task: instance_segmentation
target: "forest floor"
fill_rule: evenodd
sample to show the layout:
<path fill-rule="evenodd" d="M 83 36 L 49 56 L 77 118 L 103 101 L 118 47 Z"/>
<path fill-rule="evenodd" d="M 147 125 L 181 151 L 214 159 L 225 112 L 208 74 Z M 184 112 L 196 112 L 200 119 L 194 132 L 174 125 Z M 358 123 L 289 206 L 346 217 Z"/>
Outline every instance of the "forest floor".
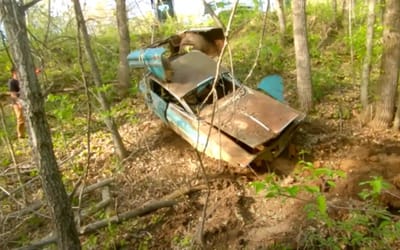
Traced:
<path fill-rule="evenodd" d="M 113 156 L 112 142 L 108 135 L 101 131 L 93 133 L 91 141 L 91 160 L 86 179 L 87 186 L 109 177 L 114 178 L 110 188 L 113 202 L 108 213 L 98 213 L 83 220 L 82 224 L 88 223 L 137 208 L 148 202 L 158 200 L 178 190 L 194 189 L 178 199 L 178 203 L 172 207 L 160 209 L 143 217 L 128 220 L 116 226 L 109 226 L 90 236 L 82 236 L 81 240 L 85 249 L 193 249 L 193 240 L 199 239 L 199 233 L 208 191 L 204 175 L 197 155 L 193 148 L 166 126 L 146 108 L 141 98 L 133 98 L 130 105 L 137 111 L 135 115 L 136 124 L 127 123 L 120 127 L 120 132 L 131 154 L 123 163 L 118 163 Z M 357 195 L 363 187 L 359 183 L 380 175 L 393 184 L 392 193 L 400 196 L 400 156 L 399 133 L 391 131 L 374 131 L 361 124 L 356 111 L 357 89 L 348 88 L 343 96 L 337 93 L 327 96 L 316 106 L 315 111 L 302 123 L 292 141 L 300 151 L 305 152 L 302 159 L 312 163 L 315 168 L 325 167 L 346 172 L 347 177 L 337 181 L 337 186 L 326 193 L 330 202 L 350 206 L 352 202 L 359 200 Z M 287 198 L 281 197 L 267 198 L 262 194 L 258 194 L 250 184 L 254 181 L 262 181 L 269 173 L 265 171 L 237 167 L 203 156 L 202 163 L 208 178 L 210 192 L 207 203 L 203 231 L 205 249 L 281 249 L 285 246 L 297 247 L 302 245 L 302 229 L 307 226 L 306 214 L 303 207 L 306 203 L 304 199 Z M 301 180 L 297 177 L 308 174 L 299 172 L 296 178 L 292 173 L 298 166 L 299 158 L 289 158 L 285 153 L 272 164 L 275 173 L 279 175 L 281 184 L 295 184 Z M 67 154 L 74 155 L 80 166 L 86 165 L 85 144 L 76 140 Z M 75 182 L 78 178 L 76 167 L 62 167 L 65 176 Z M 386 197 L 384 201 L 390 207 L 400 209 L 400 200 L 395 197 Z M 82 202 L 82 206 L 90 206 L 96 197 L 101 196 L 101 190 Z M 43 226 L 43 237 L 50 228 L 43 221 L 37 225 Z M 33 233 L 32 238 L 40 239 L 39 234 Z"/>
<path fill-rule="evenodd" d="M 191 249 L 193 240 L 198 238 L 208 191 L 203 173 L 196 153 L 192 147 L 168 128 L 157 118 L 148 111 L 140 99 L 134 99 L 132 104 L 140 111 L 136 114 L 138 121 L 136 126 L 126 125 L 121 128 L 124 140 L 130 144 L 131 155 L 122 168 L 115 173 L 116 180 L 114 184 L 115 205 L 119 213 L 138 207 L 146 202 L 159 199 L 175 191 L 203 185 L 203 189 L 185 195 L 174 208 L 164 209 L 123 226 L 113 243 L 124 242 L 124 249 Z M 309 116 L 300 127 L 293 140 L 297 148 L 305 153 L 302 159 L 312 163 L 315 168 L 323 167 L 343 171 L 347 174 L 346 178 L 338 180 L 337 186 L 327 192 L 330 202 L 351 206 L 352 202 L 359 200 L 358 193 L 364 188 L 358 184 L 380 175 L 393 184 L 392 193 L 399 195 L 400 181 L 400 156 L 399 133 L 391 131 L 374 131 L 361 124 L 356 106 L 358 101 L 357 88 L 348 88 L 343 96 L 337 93 L 327 96 L 317 105 L 314 114 Z M 284 246 L 300 246 L 302 228 L 307 225 L 306 214 L 302 208 L 305 203 L 303 199 L 267 198 L 260 194 L 249 184 L 253 181 L 262 181 L 269 172 L 237 167 L 202 156 L 202 162 L 209 181 L 210 192 L 206 209 L 203 232 L 206 249 L 280 249 Z M 299 159 L 290 158 L 285 154 L 272 164 L 275 173 L 281 176 L 280 183 L 295 184 L 298 180 L 291 175 L 298 165 Z M 89 174 L 95 180 L 102 168 L 107 168 L 107 155 L 97 157 Z M 385 205 L 398 209 L 400 200 L 394 196 L 384 198 Z"/>

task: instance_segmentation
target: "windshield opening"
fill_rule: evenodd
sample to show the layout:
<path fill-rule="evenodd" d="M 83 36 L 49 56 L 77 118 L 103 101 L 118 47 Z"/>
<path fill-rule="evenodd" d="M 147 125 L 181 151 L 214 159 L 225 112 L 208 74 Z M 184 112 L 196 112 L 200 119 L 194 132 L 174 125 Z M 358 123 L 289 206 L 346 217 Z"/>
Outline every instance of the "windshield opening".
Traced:
<path fill-rule="evenodd" d="M 236 84 L 232 80 L 232 78 L 227 75 L 223 74 L 217 81 L 215 85 L 215 93 L 213 89 L 214 78 L 212 78 L 208 81 L 207 81 L 200 85 L 195 89 L 191 91 L 183 98 L 193 111 L 193 112 L 197 113 L 204 107 L 213 103 L 217 100 L 221 99 L 227 95 L 233 92 L 233 91 L 240 86 Z M 216 100 L 214 100 L 214 93 L 216 94 Z"/>

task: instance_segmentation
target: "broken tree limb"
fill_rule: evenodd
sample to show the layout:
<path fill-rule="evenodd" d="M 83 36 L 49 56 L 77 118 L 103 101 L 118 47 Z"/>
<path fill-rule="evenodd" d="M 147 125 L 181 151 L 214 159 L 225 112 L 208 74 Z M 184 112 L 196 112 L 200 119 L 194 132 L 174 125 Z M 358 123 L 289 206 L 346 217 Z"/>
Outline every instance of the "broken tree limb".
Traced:
<path fill-rule="evenodd" d="M 56 242 L 57 241 L 57 237 L 54 235 L 50 235 L 37 242 L 35 242 L 29 245 L 30 246 L 26 246 L 16 249 L 17 250 L 34 250 L 41 249 L 45 246 Z"/>
<path fill-rule="evenodd" d="M 173 192 L 163 197 L 161 200 L 173 200 L 178 198 L 184 195 L 198 191 L 202 190 L 206 188 L 208 188 L 204 185 L 199 185 L 201 186 L 190 187 L 186 187 L 176 190 Z"/>
<path fill-rule="evenodd" d="M 82 192 L 85 193 L 91 192 L 101 187 L 103 187 L 110 184 L 114 181 L 114 178 L 107 178 L 94 184 L 88 186 L 84 188 Z M 75 192 L 78 193 L 80 192 Z"/>
<path fill-rule="evenodd" d="M 22 210 L 11 213 L 6 216 L 10 216 L 15 217 L 15 215 L 22 215 L 26 214 L 26 210 L 32 212 L 37 210 L 41 208 L 45 203 L 42 201 L 36 201 L 30 206 L 33 206 Z M 85 193 L 93 191 L 98 188 L 102 187 L 109 184 L 113 181 L 113 178 L 108 178 L 97 183 L 90 185 L 85 188 L 84 187 L 83 193 Z M 19 190 L 22 187 L 18 187 L 18 188 L 12 191 L 6 193 L 4 190 L 5 194 L 1 193 L 0 196 L 0 201 L 6 197 L 7 197 Z M 100 207 L 100 208 L 104 207 L 109 204 L 102 204 L 105 203 L 110 203 L 110 201 L 104 201 L 103 199 L 103 201 L 95 205 L 95 207 L 101 206 Z M 39 177 L 35 177 L 25 184 L 26 185 L 34 181 L 35 180 L 39 179 Z M 83 212 L 86 213 L 87 216 L 87 212 Z"/>
<path fill-rule="evenodd" d="M 100 202 L 96 204 L 92 207 L 87 209 L 82 210 L 80 213 L 80 217 L 84 218 L 93 214 L 102 209 L 106 207 L 111 203 L 111 199 L 106 199 L 108 200 L 103 200 Z"/>
<path fill-rule="evenodd" d="M 117 224 L 129 219 L 146 215 L 161 208 L 170 207 L 178 203 L 177 199 L 182 196 L 197 191 L 204 189 L 206 187 L 203 185 L 199 186 L 193 187 L 186 187 L 175 191 L 165 196 L 159 201 L 150 201 L 145 203 L 142 207 L 119 214 L 107 219 L 106 219 L 89 224 L 82 228 L 77 230 L 80 235 L 91 233 L 101 228 L 113 223 Z M 20 250 L 34 250 L 42 247 L 56 242 L 57 237 L 53 235 L 44 238 L 27 246 L 17 249 Z"/>
<path fill-rule="evenodd" d="M 116 215 L 106 219 L 89 224 L 81 228 L 79 231 L 80 234 L 85 234 L 93 232 L 110 224 L 117 224 L 128 219 L 145 215 L 164 207 L 170 207 L 176 204 L 177 204 L 177 202 L 173 200 L 163 200 L 159 201 L 156 201 L 152 203 L 133 210 Z"/>
<path fill-rule="evenodd" d="M 87 225 L 78 230 L 78 233 L 81 235 L 91 233 L 110 224 L 115 224 L 120 223 L 128 219 L 145 215 L 158 209 L 166 207 L 170 207 L 176 204 L 176 201 L 168 200 L 164 200 L 162 201 L 157 201 L 150 204 L 149 205 L 145 205 L 137 209 L 133 210 L 117 215 L 110 217 L 110 218 L 95 222 Z M 40 249 L 45 246 L 56 242 L 58 238 L 54 235 L 50 235 L 36 242 L 32 243 L 28 246 L 16 249 L 19 250 L 33 250 Z"/>
<path fill-rule="evenodd" d="M 26 214 L 34 212 L 42 207 L 43 203 L 43 202 L 39 200 L 35 200 L 30 204 L 22 209 L 18 211 L 7 214 L 6 219 L 7 217 L 7 219 L 20 217 L 26 215 Z"/>
<path fill-rule="evenodd" d="M 102 188 L 102 201 L 87 209 L 81 210 L 81 212 L 79 214 L 80 217 L 83 218 L 95 213 L 100 210 L 107 207 L 111 202 L 112 201 L 108 185 Z"/>
<path fill-rule="evenodd" d="M 17 188 L 11 191 L 7 192 L 4 189 L 3 192 L 5 193 L 1 193 L 0 196 L 0 201 L 7 197 L 8 197 L 13 194 L 20 190 L 22 187 L 23 186 L 18 186 Z M 40 180 L 39 176 L 35 176 L 37 177 L 34 177 L 30 180 L 24 183 L 24 186 L 27 186 L 36 180 Z"/>

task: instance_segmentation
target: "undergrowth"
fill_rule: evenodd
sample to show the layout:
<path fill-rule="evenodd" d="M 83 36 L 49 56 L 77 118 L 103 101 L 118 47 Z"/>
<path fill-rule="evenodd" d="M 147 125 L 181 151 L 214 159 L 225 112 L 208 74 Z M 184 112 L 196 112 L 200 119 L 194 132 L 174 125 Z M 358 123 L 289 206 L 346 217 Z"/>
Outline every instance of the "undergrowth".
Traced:
<path fill-rule="evenodd" d="M 378 176 L 366 181 L 358 183 L 365 188 L 359 193 L 360 201 L 348 200 L 340 203 L 345 205 L 341 205 L 329 194 L 329 190 L 335 187 L 337 179 L 346 178 L 344 172 L 323 167 L 316 168 L 311 162 L 300 161 L 297 169 L 290 178 L 300 180 L 295 184 L 287 185 L 274 174 L 269 174 L 264 181 L 251 182 L 251 185 L 255 188 L 256 192 L 264 194 L 266 198 L 285 198 L 298 199 L 304 202 L 303 208 L 305 221 L 298 231 L 298 236 L 295 243 L 297 249 L 397 249 L 400 245 L 400 217 L 388 211 L 380 201 L 381 194 L 388 191 L 390 184 Z"/>

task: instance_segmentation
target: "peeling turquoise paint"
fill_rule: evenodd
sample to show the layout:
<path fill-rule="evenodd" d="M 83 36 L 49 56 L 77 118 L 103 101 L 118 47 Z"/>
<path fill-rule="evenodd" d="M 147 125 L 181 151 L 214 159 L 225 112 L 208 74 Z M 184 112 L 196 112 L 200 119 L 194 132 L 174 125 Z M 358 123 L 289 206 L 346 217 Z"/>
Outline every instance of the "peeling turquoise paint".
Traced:
<path fill-rule="evenodd" d="M 196 145 L 199 150 L 203 150 L 206 145 L 207 141 L 207 137 L 198 131 L 198 129 L 193 127 L 190 123 L 190 122 L 182 118 L 182 115 L 179 114 L 173 110 L 169 108 L 167 112 L 168 121 L 174 125 L 175 126 L 179 127 L 180 129 L 191 142 L 195 145 Z"/>

